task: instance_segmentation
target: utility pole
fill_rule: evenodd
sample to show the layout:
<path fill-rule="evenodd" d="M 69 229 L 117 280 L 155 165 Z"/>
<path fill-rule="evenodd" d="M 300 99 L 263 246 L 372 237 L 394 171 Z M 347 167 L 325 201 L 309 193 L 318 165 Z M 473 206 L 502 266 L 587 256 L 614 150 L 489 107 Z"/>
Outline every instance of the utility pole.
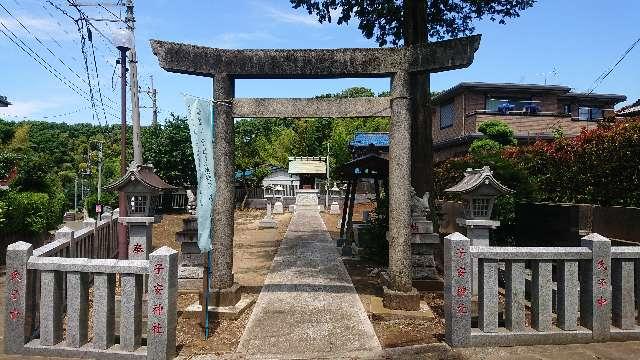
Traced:
<path fill-rule="evenodd" d="M 329 195 L 330 183 L 329 156 L 329 143 L 327 143 L 327 147 L 326 166 L 326 192 L 325 207 L 330 206 L 329 203 Z"/>
<path fill-rule="evenodd" d="M 78 177 L 76 173 L 74 184 L 74 213 L 77 212 L 78 206 Z"/>
<path fill-rule="evenodd" d="M 98 171 L 97 198 L 97 203 L 101 205 L 101 198 L 102 176 L 103 154 L 103 143 L 102 141 L 98 141 L 99 148 L 98 153 Z"/>
<path fill-rule="evenodd" d="M 139 94 L 139 90 L 137 70 L 137 57 L 135 47 L 135 37 L 134 33 L 135 27 L 134 9 L 133 0 L 127 0 L 126 5 L 126 16 L 125 20 L 129 31 L 131 32 L 133 39 L 129 55 L 130 86 L 131 94 L 132 115 L 133 135 L 133 140 L 134 162 L 139 165 L 143 165 L 143 158 L 141 141 L 140 136 L 140 117 Z"/>
<path fill-rule="evenodd" d="M 155 126 L 154 127 L 158 125 L 158 118 L 157 97 L 157 90 L 154 86 L 153 76 L 151 74 L 150 77 L 150 84 L 151 82 L 150 88 L 144 91 L 144 92 L 148 94 L 151 99 L 152 103 L 152 126 Z"/>
<path fill-rule="evenodd" d="M 152 112 L 152 126 L 157 126 L 158 122 L 157 123 L 158 118 L 157 97 L 157 91 L 154 86 L 153 77 L 151 74 L 150 78 L 151 84 L 151 88 Z"/>

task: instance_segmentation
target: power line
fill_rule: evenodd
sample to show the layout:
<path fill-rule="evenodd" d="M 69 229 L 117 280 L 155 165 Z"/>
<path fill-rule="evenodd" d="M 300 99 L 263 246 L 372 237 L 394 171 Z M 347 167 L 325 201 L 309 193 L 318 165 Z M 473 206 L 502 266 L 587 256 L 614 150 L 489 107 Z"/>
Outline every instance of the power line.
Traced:
<path fill-rule="evenodd" d="M 104 105 L 103 97 L 101 89 L 99 73 L 98 71 L 95 53 L 94 43 L 90 37 L 91 48 L 92 50 L 93 62 L 95 71 L 98 90 L 100 100 L 102 108 L 104 120 L 105 120 L 105 126 L 107 122 L 107 120 Z"/>
<path fill-rule="evenodd" d="M 50 119 L 64 117 L 75 114 L 88 109 L 87 107 L 82 107 L 73 111 L 52 115 L 41 116 L 37 117 L 38 118 L 46 119 Z M 27 119 L 37 119 L 33 116 L 24 116 L 16 115 L 4 114 L 0 114 L 0 117 L 9 117 Z"/>
<path fill-rule="evenodd" d="M 1 20 L 0 24 L 5 30 L 0 29 L 1 32 L 13 43 L 17 46 L 30 57 L 44 68 L 62 82 L 79 95 L 83 96 L 80 92 L 84 91 L 77 86 L 77 85 L 72 82 L 51 65 L 36 52 L 23 41 L 17 37 L 17 35 L 10 30 Z M 17 40 L 24 45 L 24 47 L 17 43 L 15 40 Z M 13 37 L 13 38 L 8 34 L 9 32 Z"/>
<path fill-rule="evenodd" d="M 52 55 L 71 72 L 77 77 L 81 80 L 84 81 L 79 74 L 75 71 L 68 65 L 58 56 L 32 32 L 15 16 L 4 6 L 1 3 L 0 6 L 6 12 L 28 33 L 35 38 L 37 42 L 41 45 Z"/>
<path fill-rule="evenodd" d="M 26 43 L 22 40 L 2 22 L 0 23 L 6 31 L 0 29 L 7 38 L 25 53 L 56 78 L 85 100 L 94 102 L 93 95 L 93 89 L 89 75 L 88 66 L 85 58 L 85 67 L 87 71 L 87 82 L 36 35 L 16 16 L 3 5 L 0 3 L 0 7 L 8 14 L 30 35 L 53 56 L 80 80 L 89 86 L 89 91 L 91 96 L 91 100 L 86 99 L 86 92 L 70 80 Z M 92 52 L 94 63 L 95 74 L 98 81 L 98 89 L 104 117 L 106 124 L 106 112 L 103 97 L 116 104 L 111 98 L 102 95 L 100 84 L 96 58 L 95 57 L 95 47 L 92 41 Z M 82 18 L 76 20 L 63 9 L 48 0 L 49 4 L 74 21 L 79 26 L 79 22 L 84 21 L 88 22 L 86 15 L 80 11 Z M 59 47 L 63 46 L 49 34 L 48 35 Z M 55 19 L 47 9 L 43 6 L 49 16 Z M 64 30 L 63 26 L 58 22 L 56 23 Z M 21 6 L 17 0 L 14 0 L 18 6 Z M 105 106 L 113 110 L 115 109 L 110 106 Z M 99 30 L 97 30 L 102 36 L 106 38 Z M 22 45 L 18 44 L 15 40 L 18 40 Z M 110 113 L 109 116 L 117 117 Z M 88 32 L 91 30 L 87 27 Z M 94 28 L 93 24 L 89 24 Z M 7 32 L 11 33 L 12 37 Z"/>
<path fill-rule="evenodd" d="M 614 70 L 624 59 L 633 49 L 639 42 L 640 44 L 640 37 L 634 41 L 631 45 L 623 54 L 615 64 L 607 71 L 606 71 L 597 78 L 595 79 L 593 83 L 593 87 L 588 91 L 588 94 L 590 94 L 611 74 Z"/>

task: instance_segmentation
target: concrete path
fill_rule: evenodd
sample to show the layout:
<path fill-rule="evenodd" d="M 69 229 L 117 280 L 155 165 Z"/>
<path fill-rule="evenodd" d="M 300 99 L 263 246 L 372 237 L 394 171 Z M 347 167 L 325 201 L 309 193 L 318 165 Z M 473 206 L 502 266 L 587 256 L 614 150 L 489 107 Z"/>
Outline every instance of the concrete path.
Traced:
<path fill-rule="evenodd" d="M 248 357 L 263 358 L 304 358 L 337 357 L 381 350 L 380 344 L 335 246 L 320 216 L 317 211 L 299 211 L 294 214 L 284 239 L 278 251 L 236 352 Z"/>

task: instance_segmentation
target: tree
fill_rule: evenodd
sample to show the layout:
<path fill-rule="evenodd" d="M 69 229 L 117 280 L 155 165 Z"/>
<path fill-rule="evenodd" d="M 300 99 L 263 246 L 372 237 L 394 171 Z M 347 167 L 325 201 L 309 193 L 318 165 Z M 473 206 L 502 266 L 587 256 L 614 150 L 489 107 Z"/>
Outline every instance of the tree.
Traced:
<path fill-rule="evenodd" d="M 146 127 L 142 129 L 142 141 L 145 151 L 145 155 L 147 162 L 153 164 L 158 175 L 170 184 L 177 186 L 195 186 L 197 183 L 195 165 L 192 149 L 189 129 L 186 118 L 173 114 L 172 113 L 162 126 L 158 126 Z"/>
<path fill-rule="evenodd" d="M 346 24 L 354 17 L 358 19 L 361 32 L 368 40 L 375 36 L 375 40 L 381 47 L 386 45 L 399 46 L 404 39 L 406 45 L 407 38 L 414 36 L 408 34 L 407 23 L 412 23 L 410 30 L 423 32 L 430 39 L 441 40 L 447 38 L 453 38 L 472 34 L 475 30 L 474 22 L 485 18 L 505 25 L 507 19 L 519 17 L 521 12 L 534 5 L 535 0 L 489 0 L 485 1 L 467 0 L 434 1 L 418 0 L 406 0 L 402 2 L 395 0 L 370 0 L 366 2 L 359 0 L 289 0 L 295 9 L 302 8 L 307 10 L 309 14 L 315 14 L 321 23 L 334 21 L 332 14 L 338 13 L 337 25 Z M 415 16 L 422 16 L 426 19 L 420 29 L 413 28 L 413 23 L 419 25 L 421 21 L 416 21 Z M 416 14 L 417 10 L 425 14 Z"/>
<path fill-rule="evenodd" d="M 492 21 L 497 21 L 502 24 L 506 23 L 506 19 L 520 17 L 520 12 L 534 5 L 535 0 L 459 0 L 437 1 L 415 0 L 370 0 L 366 2 L 359 0 L 289 0 L 295 9 L 304 8 L 310 14 L 315 14 L 320 22 L 332 22 L 332 12 L 338 12 L 337 24 L 347 24 L 354 17 L 359 20 L 359 29 L 368 40 L 374 37 L 379 46 L 391 45 L 398 46 L 403 42 L 405 46 L 413 46 L 426 43 L 430 39 L 441 40 L 448 37 L 457 37 L 472 34 L 475 30 L 474 21 L 487 17 Z M 433 184 L 433 168 L 430 97 L 429 98 L 430 78 L 429 73 L 412 73 L 410 78 L 412 123 L 412 184 L 419 195 L 432 190 Z"/>

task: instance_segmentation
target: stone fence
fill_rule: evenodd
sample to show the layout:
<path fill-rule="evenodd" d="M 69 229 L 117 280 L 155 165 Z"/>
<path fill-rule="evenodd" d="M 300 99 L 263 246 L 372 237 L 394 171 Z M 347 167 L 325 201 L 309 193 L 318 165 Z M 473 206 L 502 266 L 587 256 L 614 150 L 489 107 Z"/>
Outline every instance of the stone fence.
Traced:
<path fill-rule="evenodd" d="M 167 247 L 160 248 L 149 255 L 149 260 L 123 260 L 56 257 L 50 254 L 66 253 L 86 256 L 98 251 L 99 246 L 84 246 L 91 243 L 79 240 L 68 246 L 34 250 L 31 244 L 20 242 L 10 244 L 7 250 L 5 313 L 5 352 L 13 354 L 27 354 L 63 357 L 82 357 L 120 359 L 168 359 L 174 357 L 176 350 L 176 328 L 177 252 Z M 119 326 L 116 311 L 118 294 L 120 299 Z M 145 278 L 149 292 L 144 294 Z M 143 310 L 143 295 L 148 305 Z M 146 321 L 146 331 L 143 330 L 143 317 Z M 146 334 L 146 343 L 142 340 Z M 118 279 L 120 286 L 116 287 Z"/>
<path fill-rule="evenodd" d="M 581 343 L 634 340 L 640 339 L 640 329 L 636 323 L 636 301 L 640 294 L 636 281 L 640 281 L 640 246 L 612 246 L 609 239 L 594 233 L 582 238 L 580 247 L 506 247 L 470 246 L 470 240 L 458 232 L 445 237 L 445 306 L 446 340 L 452 347 Z M 478 278 L 477 311 L 477 324 L 475 320 L 472 286 L 473 276 Z M 530 270 L 532 279 L 530 298 L 525 297 L 525 276 Z M 472 265 L 474 259 L 478 260 L 478 274 L 473 274 Z M 502 303 L 500 297 L 504 297 L 504 311 L 500 310 Z M 499 286 L 500 279 L 505 286 Z"/>
<path fill-rule="evenodd" d="M 54 241 L 34 250 L 34 255 L 44 257 L 84 258 L 99 259 L 111 259 L 117 257 L 117 243 L 118 211 L 117 209 L 112 213 L 103 214 L 100 221 L 90 220 L 84 222 L 85 227 L 75 232 L 69 228 L 65 227 L 56 231 Z"/>

